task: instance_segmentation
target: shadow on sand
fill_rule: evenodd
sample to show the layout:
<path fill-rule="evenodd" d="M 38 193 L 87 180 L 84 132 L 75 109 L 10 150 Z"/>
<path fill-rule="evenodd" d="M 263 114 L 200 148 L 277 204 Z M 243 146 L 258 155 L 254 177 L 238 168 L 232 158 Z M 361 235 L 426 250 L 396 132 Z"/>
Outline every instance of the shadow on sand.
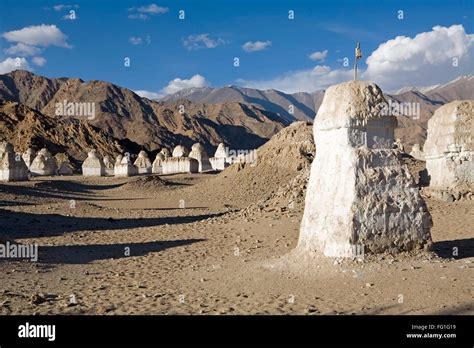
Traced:
<path fill-rule="evenodd" d="M 168 224 L 182 224 L 194 222 L 222 215 L 224 213 L 183 216 L 179 216 L 148 218 L 123 218 L 119 219 L 96 217 L 74 217 L 55 214 L 35 214 L 11 211 L 0 209 L 0 225 L 3 234 L 12 239 L 57 236 L 72 232 L 81 231 L 119 230 L 158 226 Z"/>
<path fill-rule="evenodd" d="M 39 246 L 39 262 L 59 264 L 86 264 L 97 260 L 114 259 L 118 259 L 127 257 L 142 256 L 151 253 L 161 252 L 166 249 L 188 245 L 206 240 L 204 239 L 190 239 L 186 240 L 176 240 L 138 243 L 110 244 L 72 245 L 74 246 Z M 129 255 L 125 253 L 129 251 Z"/>
<path fill-rule="evenodd" d="M 60 199 L 93 200 L 94 196 L 100 199 L 95 193 L 95 191 L 100 191 L 117 188 L 124 184 L 89 185 L 78 182 L 69 180 L 47 180 L 38 182 L 33 186 L 24 186 L 4 185 L 0 185 L 0 192 L 2 192 L 19 196 Z"/>
<path fill-rule="evenodd" d="M 445 241 L 435 242 L 432 249 L 439 257 L 446 258 L 462 259 L 467 258 L 474 257 L 474 238 L 468 238 L 464 239 Z"/>

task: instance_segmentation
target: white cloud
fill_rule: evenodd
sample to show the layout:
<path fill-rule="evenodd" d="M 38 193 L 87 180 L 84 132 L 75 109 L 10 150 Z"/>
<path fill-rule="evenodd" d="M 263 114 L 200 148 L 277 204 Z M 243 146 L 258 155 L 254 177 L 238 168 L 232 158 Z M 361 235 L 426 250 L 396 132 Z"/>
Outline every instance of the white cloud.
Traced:
<path fill-rule="evenodd" d="M 163 95 L 159 93 L 147 91 L 145 90 L 136 90 L 135 93 L 141 97 L 151 99 L 151 100 L 158 99 Z"/>
<path fill-rule="evenodd" d="M 29 65 L 26 59 L 24 58 L 16 57 L 18 58 L 10 58 L 10 57 L 5 59 L 5 60 L 0 62 L 0 74 L 5 74 L 15 70 L 21 69 L 24 70 L 32 70 L 32 69 Z"/>
<path fill-rule="evenodd" d="M 26 27 L 19 30 L 12 31 L 3 33 L 1 36 L 10 42 L 16 42 L 21 43 L 32 46 L 41 46 L 45 47 L 50 46 L 56 46 L 60 47 L 71 48 L 71 46 L 66 42 L 67 36 L 55 25 L 48 25 L 42 24 L 42 25 Z"/>
<path fill-rule="evenodd" d="M 127 10 L 133 13 L 128 15 L 128 18 L 133 19 L 137 19 L 146 20 L 150 18 L 149 15 L 163 14 L 168 12 L 169 8 L 165 7 L 161 7 L 153 3 L 149 5 L 145 6 L 137 7 L 132 7 Z"/>
<path fill-rule="evenodd" d="M 433 85 L 451 80 L 461 75 L 471 74 L 474 70 L 474 34 L 467 34 L 462 25 L 454 25 L 450 27 L 435 26 L 431 31 L 421 33 L 412 38 L 404 36 L 399 36 L 382 44 L 366 59 L 367 69 L 359 69 L 359 75 L 361 79 L 371 80 L 380 85 L 383 90 L 390 92 L 406 86 L 422 86 Z M 303 91 L 310 92 L 326 88 L 331 85 L 352 79 L 354 74 L 351 68 L 334 70 L 327 66 L 316 65 L 313 69 L 288 72 L 269 80 L 237 80 L 238 84 L 248 87 L 262 89 L 277 89 L 289 93 Z M 452 66 L 456 58 L 458 62 L 458 67 Z"/>
<path fill-rule="evenodd" d="M 323 50 L 325 51 L 316 51 L 309 55 L 309 57 L 311 60 L 323 62 L 326 58 L 328 53 L 328 50 Z"/>
<path fill-rule="evenodd" d="M 177 92 L 180 90 L 195 87 L 204 87 L 208 85 L 208 83 L 204 77 L 198 74 L 197 74 L 188 79 L 176 78 L 170 81 L 167 86 L 163 88 L 161 92 L 166 95 L 167 94 L 172 94 Z"/>
<path fill-rule="evenodd" d="M 206 48 L 214 48 L 220 45 L 225 44 L 224 40 L 220 38 L 214 39 L 210 38 L 208 32 L 203 34 L 191 35 L 184 39 L 183 42 L 184 47 L 189 50 L 196 50 Z"/>
<path fill-rule="evenodd" d="M 330 86 L 351 79 L 354 73 L 350 69 L 346 70 L 340 69 L 332 70 L 330 67 L 317 65 L 313 69 L 307 70 L 302 70 L 293 72 L 289 72 L 270 80 L 246 80 L 240 79 L 235 82 L 241 86 L 260 89 L 276 89 L 287 93 L 304 92 L 313 92 L 319 90 L 325 89 Z"/>
<path fill-rule="evenodd" d="M 271 41 L 267 41 L 261 42 L 263 41 L 257 41 L 253 42 L 249 41 L 250 42 L 246 42 L 242 47 L 244 51 L 249 52 L 254 52 L 264 50 L 270 46 L 271 46 L 272 42 Z"/>
<path fill-rule="evenodd" d="M 147 6 L 142 6 L 136 9 L 139 12 L 153 14 L 161 14 L 166 13 L 170 10 L 169 9 L 165 7 L 161 7 L 153 3 Z"/>
<path fill-rule="evenodd" d="M 138 37 L 140 36 L 135 37 L 133 36 L 129 38 L 129 42 L 134 45 L 139 45 L 143 43 L 150 44 L 151 44 L 151 35 L 147 34 L 143 37 Z"/>
<path fill-rule="evenodd" d="M 0 36 L 10 42 L 14 42 L 17 43 L 4 50 L 6 54 L 17 55 L 21 57 L 34 56 L 32 60 L 33 64 L 40 66 L 46 65 L 46 59 L 42 57 L 38 56 L 43 50 L 41 47 L 55 46 L 67 48 L 73 48 L 67 42 L 67 36 L 61 32 L 61 30 L 54 25 L 43 25 L 26 27 L 21 29 L 3 33 Z M 1 71 L 11 71 L 17 69 L 32 70 L 25 58 L 12 58 L 10 57 L 1 62 Z M 60 6 L 64 5 L 56 5 Z"/>
<path fill-rule="evenodd" d="M 46 59 L 42 57 L 36 56 L 38 57 L 33 57 L 32 61 L 35 65 L 40 66 L 42 66 L 46 64 Z"/>
<path fill-rule="evenodd" d="M 80 8 L 79 7 L 79 6 L 74 4 L 74 5 L 59 4 L 54 6 L 53 5 L 53 9 L 58 12 L 63 10 L 64 9 Z"/>
<path fill-rule="evenodd" d="M 404 86 L 422 86 L 445 82 L 461 75 L 474 72 L 474 34 L 467 34 L 462 25 L 453 25 L 450 27 L 434 26 L 431 31 L 419 33 L 414 37 L 398 36 L 380 45 L 367 59 L 367 70 L 363 77 L 374 81 L 387 90 L 394 90 Z M 458 62 L 458 67 L 452 66 L 456 58 Z"/>
<path fill-rule="evenodd" d="M 318 75 L 322 75 L 327 74 L 331 72 L 331 70 L 329 66 L 322 66 L 318 65 L 314 67 L 312 71 L 312 74 L 316 76 Z"/>
<path fill-rule="evenodd" d="M 194 74 L 190 79 L 186 79 L 176 78 L 172 80 L 163 88 L 158 92 L 154 92 L 143 90 L 139 90 L 133 91 L 141 97 L 144 97 L 150 99 L 158 99 L 164 96 L 175 93 L 183 89 L 191 88 L 196 87 L 194 88 L 204 87 L 209 85 L 205 78 L 198 74 Z"/>
<path fill-rule="evenodd" d="M 41 53 L 41 49 L 34 46 L 32 46 L 19 42 L 21 43 L 19 43 L 8 48 L 4 50 L 5 52 L 6 53 L 11 55 L 28 56 L 36 55 L 40 53 Z"/>
<path fill-rule="evenodd" d="M 129 40 L 130 43 L 134 45 L 138 45 L 142 43 L 142 38 L 140 37 L 130 37 Z"/>

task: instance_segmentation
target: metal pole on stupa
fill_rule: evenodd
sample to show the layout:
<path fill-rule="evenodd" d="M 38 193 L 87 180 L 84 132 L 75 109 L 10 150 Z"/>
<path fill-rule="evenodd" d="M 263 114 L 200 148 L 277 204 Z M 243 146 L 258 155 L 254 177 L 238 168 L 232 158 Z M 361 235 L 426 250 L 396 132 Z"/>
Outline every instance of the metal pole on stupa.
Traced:
<path fill-rule="evenodd" d="M 360 44 L 358 41 L 355 51 L 354 69 L 354 80 L 357 80 L 357 60 L 361 58 L 362 58 L 362 56 L 360 48 Z"/>

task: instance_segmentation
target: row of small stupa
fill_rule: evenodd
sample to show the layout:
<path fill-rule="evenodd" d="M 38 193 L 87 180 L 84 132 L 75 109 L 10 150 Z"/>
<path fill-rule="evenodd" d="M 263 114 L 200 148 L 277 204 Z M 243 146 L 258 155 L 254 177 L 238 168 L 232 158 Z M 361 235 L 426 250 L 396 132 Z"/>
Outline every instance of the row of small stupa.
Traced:
<path fill-rule="evenodd" d="M 45 147 L 36 154 L 30 147 L 24 154 L 15 153 L 12 145 L 7 142 L 0 142 L 0 181 L 23 181 L 28 180 L 29 175 L 36 176 L 65 175 L 69 175 L 73 174 L 73 167 L 67 159 L 61 159 L 59 162 Z"/>
<path fill-rule="evenodd" d="M 223 143 L 219 144 L 214 156 L 210 158 L 202 145 L 197 143 L 192 146 L 191 152 L 183 145 L 176 146 L 171 155 L 168 149 L 164 148 L 157 155 L 152 164 L 146 152 L 142 150 L 138 155 L 137 159 L 132 163 L 129 155 L 119 155 L 113 163 L 108 155 L 102 158 L 95 150 L 91 150 L 82 165 L 82 175 L 87 176 L 108 176 L 125 177 L 143 174 L 152 174 L 196 173 L 215 170 L 220 172 L 232 163 L 233 159 L 229 157 Z M 65 157 L 58 161 L 45 147 L 36 153 L 30 148 L 23 154 L 15 153 L 11 144 L 3 141 L 0 145 L 0 181 L 21 181 L 28 180 L 29 175 L 34 176 L 72 175 L 74 171 L 72 164 Z"/>
<path fill-rule="evenodd" d="M 143 174 L 163 174 L 192 173 L 205 172 L 215 170 L 219 171 L 225 169 L 231 162 L 222 143 L 218 147 L 214 157 L 210 159 L 204 148 L 200 143 L 195 143 L 191 149 L 191 153 L 184 145 L 179 145 L 174 148 L 171 156 L 168 149 L 164 148 L 157 154 L 155 159 L 152 163 L 145 151 L 141 150 L 133 164 L 129 155 L 119 155 L 113 164 L 108 155 L 102 159 L 95 150 L 90 151 L 87 158 L 82 165 L 82 172 L 84 176 L 98 176 L 113 175 L 117 177 L 125 177 Z"/>

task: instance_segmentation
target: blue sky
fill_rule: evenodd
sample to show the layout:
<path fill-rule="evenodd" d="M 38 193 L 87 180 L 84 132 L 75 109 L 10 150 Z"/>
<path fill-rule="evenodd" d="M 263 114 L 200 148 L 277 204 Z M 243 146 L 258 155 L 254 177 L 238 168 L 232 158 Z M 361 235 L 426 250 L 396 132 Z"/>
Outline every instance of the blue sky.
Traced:
<path fill-rule="evenodd" d="M 21 58 L 21 67 L 49 77 L 76 77 L 86 80 L 105 80 L 131 89 L 160 94 L 176 91 L 184 87 L 209 85 L 218 86 L 233 84 L 259 88 L 275 88 L 289 92 L 318 90 L 351 77 L 355 42 L 361 41 L 363 56 L 359 63 L 362 78 L 373 79 L 384 88 L 392 90 L 407 85 L 425 86 L 445 82 L 460 75 L 473 72 L 474 36 L 474 5 L 472 0 L 429 1 L 299 1 L 295 0 L 281 1 L 234 0 L 220 1 L 200 0 L 135 2 L 129 1 L 80 1 L 66 2 L 2 0 L 2 11 L 0 15 L 0 72 L 11 70 L 12 59 Z M 76 19 L 62 18 L 74 10 Z M 178 19 L 180 9 L 185 11 L 185 20 Z M 123 66 L 125 57 L 130 57 L 130 67 Z M 239 58 L 240 67 L 234 67 L 234 58 Z M 345 57 L 349 58 L 349 68 L 343 65 Z M 290 10 L 294 10 L 294 19 L 288 19 Z"/>

